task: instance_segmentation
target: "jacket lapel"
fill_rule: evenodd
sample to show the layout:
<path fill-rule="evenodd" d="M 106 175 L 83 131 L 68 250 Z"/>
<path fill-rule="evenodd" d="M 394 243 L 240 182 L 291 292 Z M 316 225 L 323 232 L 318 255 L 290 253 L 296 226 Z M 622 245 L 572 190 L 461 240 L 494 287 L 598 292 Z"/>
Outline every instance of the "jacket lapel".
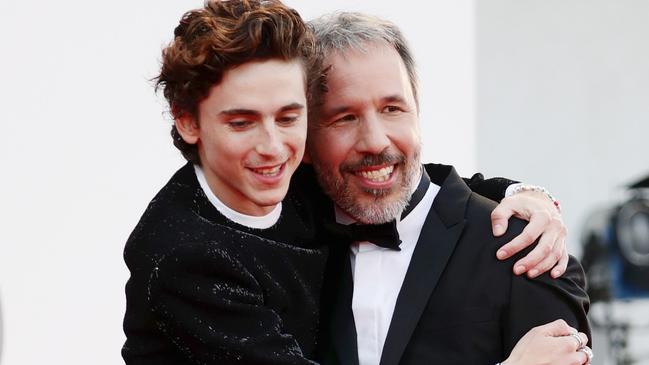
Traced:
<path fill-rule="evenodd" d="M 451 167 L 435 167 L 434 171 L 427 169 L 432 181 L 441 186 L 425 221 L 399 294 L 382 354 L 380 365 L 394 365 L 398 364 L 426 306 L 452 254 L 459 239 L 465 224 L 464 215 L 466 204 L 471 192 Z M 443 183 L 434 177 L 444 175 Z"/>
<path fill-rule="evenodd" d="M 355 324 L 352 309 L 353 283 L 351 269 L 351 264 L 349 258 L 348 250 L 345 250 L 344 255 L 341 260 L 341 275 L 339 279 L 340 285 L 334 305 L 332 317 L 332 325 L 330 334 L 338 362 L 340 364 L 358 365 L 358 357 Z"/>

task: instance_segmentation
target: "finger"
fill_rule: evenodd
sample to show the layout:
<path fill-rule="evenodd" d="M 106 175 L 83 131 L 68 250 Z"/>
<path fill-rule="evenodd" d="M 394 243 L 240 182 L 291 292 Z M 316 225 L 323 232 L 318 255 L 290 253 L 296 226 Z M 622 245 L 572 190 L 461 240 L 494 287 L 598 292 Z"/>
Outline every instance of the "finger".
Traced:
<path fill-rule="evenodd" d="M 518 261 L 524 261 L 520 264 L 531 268 L 527 273 L 528 278 L 534 278 L 553 269 L 563 257 L 564 252 L 566 252 L 564 245 L 556 240 L 552 243 L 552 247 L 549 252 L 538 264 L 528 263 L 524 260 L 528 259 L 533 260 L 537 259 L 536 254 L 534 251 L 539 250 L 539 255 L 542 255 L 543 249 L 538 246 L 546 245 L 547 241 L 543 243 L 544 237 L 548 236 L 548 239 L 552 239 L 552 233 L 546 232 L 541 238 L 541 242 L 526 256 Z M 562 272 L 558 274 L 561 275 Z"/>
<path fill-rule="evenodd" d="M 581 348 L 576 351 L 579 352 L 583 353 L 587 356 L 587 360 L 586 363 L 590 363 L 594 357 L 594 356 L 593 352 L 591 348 L 587 346 L 585 346 Z"/>
<path fill-rule="evenodd" d="M 505 199 L 492 211 L 491 215 L 492 229 L 494 236 L 500 236 L 506 232 L 508 225 L 508 221 L 510 217 L 514 214 L 514 210 L 510 206 L 508 203 L 508 200 Z"/>
<path fill-rule="evenodd" d="M 576 352 L 578 348 L 578 341 L 570 334 L 566 336 L 556 337 L 552 338 L 553 342 L 552 348 L 555 354 L 561 354 L 564 356 Z"/>
<path fill-rule="evenodd" d="M 565 363 L 563 357 L 560 363 L 560 364 L 573 365 L 578 365 L 589 364 L 588 356 L 583 352 L 579 351 L 575 351 L 565 356 Z"/>
<path fill-rule="evenodd" d="M 543 334 L 549 336 L 556 337 L 567 336 L 573 333 L 578 331 L 569 325 L 568 325 L 566 321 L 562 319 L 558 319 L 548 323 L 534 328 L 539 331 Z"/>
<path fill-rule="evenodd" d="M 552 278 L 557 278 L 564 274 L 567 268 L 567 267 L 569 260 L 569 256 L 566 248 L 564 247 L 561 257 L 559 261 L 553 269 L 551 273 Z M 564 241 L 565 242 L 565 238 Z M 564 244 L 565 247 L 565 243 Z"/>
<path fill-rule="evenodd" d="M 557 264 L 561 257 L 562 253 L 562 246 L 556 243 L 557 232 L 545 232 L 537 245 L 530 253 L 515 264 L 530 268 L 527 273 L 528 277 L 533 278 L 538 276 L 550 270 Z M 549 249 L 545 247 L 547 245 Z"/>
<path fill-rule="evenodd" d="M 577 343 L 576 339 L 569 335 L 568 336 L 552 337 L 551 340 L 553 342 L 549 355 L 552 359 L 548 363 L 567 365 L 577 365 L 584 364 L 585 361 L 588 361 L 588 357 L 586 354 L 580 355 L 577 349 Z M 571 333 L 576 333 L 573 328 Z M 572 327 L 566 325 L 567 329 Z"/>
<path fill-rule="evenodd" d="M 578 334 L 582 340 L 582 342 L 584 345 L 588 344 L 589 340 L 587 335 L 585 333 L 581 332 L 580 332 Z"/>
<path fill-rule="evenodd" d="M 561 257 L 561 253 L 556 253 L 553 249 L 550 254 L 538 264 L 527 271 L 528 278 L 532 279 L 537 277 L 551 270 Z"/>
<path fill-rule="evenodd" d="M 510 256 L 519 252 L 533 243 L 541 234 L 547 225 L 547 220 L 545 223 L 539 219 L 532 219 L 518 236 L 516 237 L 499 249 L 507 252 Z M 522 265 L 518 265 L 514 265 L 514 273 L 518 275 L 523 273 L 531 267 L 526 267 Z M 549 252 L 549 247 L 544 246 L 548 252 L 543 253 L 545 256 Z"/>
<path fill-rule="evenodd" d="M 572 351 L 576 351 L 586 345 L 588 340 L 586 336 L 582 333 L 578 333 L 576 330 L 572 332 L 567 336 L 563 336 L 562 338 L 567 340 L 569 339 L 570 341 L 569 346 Z"/>

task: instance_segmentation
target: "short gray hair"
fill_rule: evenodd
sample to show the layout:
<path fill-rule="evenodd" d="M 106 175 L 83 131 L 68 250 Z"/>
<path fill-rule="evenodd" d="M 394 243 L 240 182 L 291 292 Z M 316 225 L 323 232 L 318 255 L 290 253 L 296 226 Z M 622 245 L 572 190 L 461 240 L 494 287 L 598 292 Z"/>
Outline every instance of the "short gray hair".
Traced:
<path fill-rule="evenodd" d="M 339 52 L 343 53 L 348 50 L 356 50 L 365 52 L 369 43 L 384 42 L 391 46 L 398 52 L 406 68 L 417 108 L 419 108 L 418 91 L 418 83 L 415 64 L 413 56 L 403 34 L 394 23 L 377 17 L 355 12 L 334 12 L 309 21 L 307 24 L 311 29 L 315 36 L 318 50 L 316 63 L 310 75 L 311 83 L 309 99 L 313 110 L 322 94 L 327 91 L 326 82 L 326 74 L 329 66 L 324 65 L 324 59 L 333 52 Z"/>

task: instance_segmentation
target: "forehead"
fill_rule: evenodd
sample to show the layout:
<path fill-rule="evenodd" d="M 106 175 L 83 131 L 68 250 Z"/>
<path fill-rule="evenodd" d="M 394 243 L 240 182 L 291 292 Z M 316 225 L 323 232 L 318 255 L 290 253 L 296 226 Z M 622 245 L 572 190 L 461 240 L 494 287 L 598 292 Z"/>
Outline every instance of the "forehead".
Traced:
<path fill-rule="evenodd" d="M 347 101 L 383 98 L 387 96 L 399 95 L 406 100 L 414 101 L 406 68 L 401 58 L 395 49 L 388 44 L 379 43 L 367 45 L 365 50 L 350 49 L 343 52 L 336 52 L 325 59 L 325 63 L 331 66 L 327 74 L 327 85 L 328 91 L 324 96 L 324 104 L 338 103 Z"/>
<path fill-rule="evenodd" d="M 268 60 L 244 63 L 225 72 L 220 82 L 212 88 L 206 100 L 222 109 L 237 108 L 259 108 L 277 106 L 305 100 L 305 80 L 303 64 L 299 60 L 287 61 L 272 59 Z"/>

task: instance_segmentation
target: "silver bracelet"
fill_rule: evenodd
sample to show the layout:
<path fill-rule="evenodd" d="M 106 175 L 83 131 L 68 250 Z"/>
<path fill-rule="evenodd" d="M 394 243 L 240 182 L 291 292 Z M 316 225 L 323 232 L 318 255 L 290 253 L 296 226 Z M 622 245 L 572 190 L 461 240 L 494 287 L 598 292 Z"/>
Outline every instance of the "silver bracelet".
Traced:
<path fill-rule="evenodd" d="M 505 197 L 508 197 L 521 192 L 529 191 L 533 191 L 542 193 L 546 195 L 552 202 L 560 214 L 561 212 L 561 207 L 560 203 L 546 188 L 539 186 L 527 184 L 518 184 L 510 190 L 506 192 Z"/>

